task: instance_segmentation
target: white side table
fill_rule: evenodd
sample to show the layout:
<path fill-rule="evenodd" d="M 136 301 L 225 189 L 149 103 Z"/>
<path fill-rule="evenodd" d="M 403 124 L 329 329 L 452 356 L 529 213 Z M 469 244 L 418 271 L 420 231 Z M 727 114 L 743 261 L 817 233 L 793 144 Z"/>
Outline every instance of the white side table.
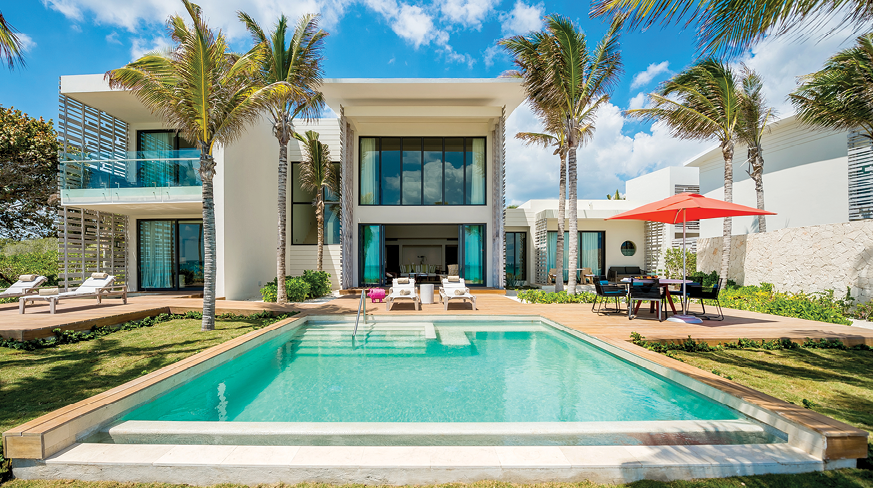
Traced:
<path fill-rule="evenodd" d="M 420 284 L 420 299 L 422 304 L 434 304 L 434 284 Z"/>

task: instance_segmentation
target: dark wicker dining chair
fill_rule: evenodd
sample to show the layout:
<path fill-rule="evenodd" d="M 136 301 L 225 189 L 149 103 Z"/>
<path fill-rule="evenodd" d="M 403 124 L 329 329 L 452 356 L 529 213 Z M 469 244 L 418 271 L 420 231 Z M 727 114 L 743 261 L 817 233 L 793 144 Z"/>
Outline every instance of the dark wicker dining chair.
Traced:
<path fill-rule="evenodd" d="M 634 308 L 635 302 L 639 302 L 646 301 L 655 303 L 659 321 L 663 321 L 662 314 L 662 310 L 664 313 L 664 318 L 666 318 L 666 312 L 664 309 L 664 305 L 666 298 L 666 288 L 659 285 L 658 279 L 652 280 L 646 280 L 647 282 L 636 281 L 631 277 L 628 292 L 628 316 L 629 320 L 635 319 Z"/>

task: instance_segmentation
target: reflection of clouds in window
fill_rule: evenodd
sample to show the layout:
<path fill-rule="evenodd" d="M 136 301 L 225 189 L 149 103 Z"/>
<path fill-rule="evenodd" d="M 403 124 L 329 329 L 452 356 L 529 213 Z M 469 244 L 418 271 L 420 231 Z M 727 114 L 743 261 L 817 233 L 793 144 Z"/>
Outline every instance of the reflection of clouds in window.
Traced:
<path fill-rule="evenodd" d="M 404 171 L 403 176 L 403 204 L 420 204 L 421 187 L 421 171 Z"/>
<path fill-rule="evenodd" d="M 443 168 L 441 154 L 437 153 L 431 153 L 425 152 L 424 177 L 424 204 L 429 205 L 442 203 Z"/>
<path fill-rule="evenodd" d="M 389 190 L 399 191 L 400 187 L 400 176 L 394 176 L 392 177 L 383 177 L 383 186 L 382 191 Z"/>

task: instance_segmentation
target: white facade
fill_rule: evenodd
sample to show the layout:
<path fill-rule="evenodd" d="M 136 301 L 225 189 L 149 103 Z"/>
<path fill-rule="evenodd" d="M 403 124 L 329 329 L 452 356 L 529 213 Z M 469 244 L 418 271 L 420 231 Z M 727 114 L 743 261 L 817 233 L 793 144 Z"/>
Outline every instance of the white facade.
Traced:
<path fill-rule="evenodd" d="M 440 224 L 458 227 L 463 224 L 481 224 L 485 230 L 483 286 L 502 285 L 503 180 L 502 140 L 504 119 L 525 97 L 518 81 L 506 79 L 428 79 L 396 80 L 336 79 L 326 80 L 322 88 L 327 104 L 340 117 L 295 124 L 298 133 L 313 129 L 330 148 L 332 159 L 342 167 L 343 187 L 350 195 L 344 197 L 343 219 L 350 218 L 338 244 L 324 246 L 324 269 L 331 273 L 334 287 L 352 287 L 360 285 L 359 226 L 364 224 L 417 226 Z M 197 220 L 202 217 L 200 186 L 172 184 L 130 184 L 117 178 L 138 179 L 136 151 L 139 132 L 166 128 L 127 91 L 109 89 L 102 75 L 62 76 L 61 97 L 85 104 L 98 118 L 82 122 L 82 139 L 92 137 L 79 153 L 92 170 L 90 186 L 62 189 L 62 205 L 127 216 L 128 223 L 127 248 L 127 284 L 135 291 L 141 281 L 138 265 L 144 257 L 138 255 L 139 221 L 167 219 Z M 260 120 L 231 146 L 214 150 L 217 171 L 214 182 L 217 243 L 217 295 L 229 299 L 245 299 L 259 296 L 259 287 L 276 276 L 277 161 L 279 148 L 268 120 Z M 418 138 L 478 138 L 485 141 L 484 203 L 475 205 L 362 205 L 358 194 L 360 186 L 359 151 L 361 137 Z M 294 222 L 291 199 L 291 172 L 289 167 L 287 274 L 296 275 L 315 267 L 317 246 L 293 243 Z M 111 119 L 113 124 L 126 124 L 127 141 L 112 141 L 120 147 L 109 159 L 96 147 L 107 144 L 105 137 L 96 136 L 86 125 L 100 125 Z M 300 144 L 293 138 L 288 151 L 288 163 L 302 160 Z M 407 235 L 407 254 L 416 245 L 423 249 L 430 245 Z M 98 175 L 108 181 L 94 184 Z M 68 166 L 75 169 L 79 161 L 71 161 Z M 77 146 L 75 137 L 64 138 Z M 445 260 L 446 252 L 444 243 L 441 259 Z"/>
<path fill-rule="evenodd" d="M 768 231 L 786 228 L 845 222 L 849 221 L 849 181 L 847 132 L 815 130 L 801 124 L 793 115 L 773 124 L 763 138 L 764 173 L 763 178 L 765 209 L 778 214 L 766 217 Z M 700 168 L 700 193 L 711 198 L 724 199 L 724 162 L 720 149 L 716 147 L 686 162 L 684 166 Z M 757 207 L 754 183 L 747 173 L 748 165 L 746 161 L 747 148 L 741 144 L 735 146 L 733 174 L 733 203 Z M 756 217 L 734 217 L 731 231 L 737 235 L 757 232 Z M 700 237 L 716 237 L 722 235 L 722 219 L 701 220 Z"/>

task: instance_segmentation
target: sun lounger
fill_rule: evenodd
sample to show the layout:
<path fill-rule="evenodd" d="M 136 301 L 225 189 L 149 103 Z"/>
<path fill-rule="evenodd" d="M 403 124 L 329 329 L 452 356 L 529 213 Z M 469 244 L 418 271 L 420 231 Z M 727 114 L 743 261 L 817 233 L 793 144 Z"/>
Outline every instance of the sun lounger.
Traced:
<path fill-rule="evenodd" d="M 113 296 L 120 296 L 125 304 L 127 303 L 127 286 L 113 286 L 114 276 L 103 273 L 94 273 L 88 279 L 79 286 L 76 290 L 64 292 L 60 292 L 56 289 L 49 290 L 47 289 L 40 290 L 40 294 L 21 297 L 19 300 L 19 313 L 24 315 L 27 302 L 41 301 L 45 301 L 49 302 L 51 315 L 55 313 L 57 304 L 61 299 L 74 298 L 96 298 L 98 304 L 102 303 L 102 299 Z"/>
<path fill-rule="evenodd" d="M 412 300 L 417 310 L 421 309 L 420 300 L 416 292 L 415 285 L 415 280 L 412 278 L 395 278 L 386 298 L 386 310 L 390 311 L 393 301 L 397 299 L 408 299 Z"/>
<path fill-rule="evenodd" d="M 477 310 L 476 303 L 476 297 L 468 292 L 470 291 L 466 286 L 464 280 L 456 276 L 450 276 L 442 281 L 443 286 L 439 290 L 440 299 L 443 304 L 447 312 L 450 300 L 461 300 L 465 302 L 470 301 L 473 310 Z"/>
<path fill-rule="evenodd" d="M 0 293 L 0 298 L 16 298 L 29 295 L 37 294 L 37 288 L 48 279 L 44 276 L 38 275 L 21 275 L 16 282 Z"/>

